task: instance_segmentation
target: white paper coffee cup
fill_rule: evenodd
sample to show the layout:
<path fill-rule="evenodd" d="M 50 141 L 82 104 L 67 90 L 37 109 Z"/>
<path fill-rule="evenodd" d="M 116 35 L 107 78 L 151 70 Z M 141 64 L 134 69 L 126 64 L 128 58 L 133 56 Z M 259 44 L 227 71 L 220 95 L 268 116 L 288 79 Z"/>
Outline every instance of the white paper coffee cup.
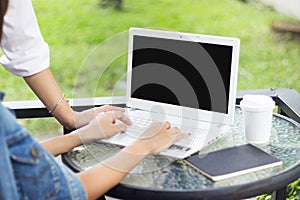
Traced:
<path fill-rule="evenodd" d="M 247 142 L 259 144 L 260 143 L 268 143 L 270 139 L 271 134 L 272 120 L 273 110 L 275 107 L 275 102 L 270 97 L 263 95 L 243 95 L 243 100 L 239 103 L 242 109 L 243 115 L 245 135 Z"/>

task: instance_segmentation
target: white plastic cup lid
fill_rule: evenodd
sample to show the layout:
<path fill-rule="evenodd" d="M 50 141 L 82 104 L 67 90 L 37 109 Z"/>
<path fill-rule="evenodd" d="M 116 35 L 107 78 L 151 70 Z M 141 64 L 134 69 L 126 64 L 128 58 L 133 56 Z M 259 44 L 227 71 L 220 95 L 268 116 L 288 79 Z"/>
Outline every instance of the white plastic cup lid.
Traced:
<path fill-rule="evenodd" d="M 247 94 L 245 95 L 244 95 L 242 100 L 240 103 L 240 105 L 242 109 L 246 109 L 250 111 L 260 111 L 271 110 L 275 108 L 275 103 L 271 97 L 263 95 L 253 95 Z"/>

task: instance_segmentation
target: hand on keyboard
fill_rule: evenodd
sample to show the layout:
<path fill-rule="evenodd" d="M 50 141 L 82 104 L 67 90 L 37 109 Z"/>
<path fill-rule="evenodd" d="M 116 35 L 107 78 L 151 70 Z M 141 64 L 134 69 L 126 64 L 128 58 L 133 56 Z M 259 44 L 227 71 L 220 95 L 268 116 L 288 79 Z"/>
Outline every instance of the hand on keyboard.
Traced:
<path fill-rule="evenodd" d="M 90 121 L 88 125 L 81 128 L 76 131 L 79 135 L 82 142 L 83 143 L 91 142 L 95 140 L 106 139 L 111 137 L 121 132 L 125 132 L 127 128 L 128 125 L 131 125 L 131 122 L 129 118 L 121 111 L 111 110 L 113 111 L 103 112 L 98 115 L 92 120 Z"/>
<path fill-rule="evenodd" d="M 143 143 L 146 148 L 148 148 L 149 152 L 153 154 L 156 154 L 163 150 L 167 149 L 168 148 L 177 141 L 188 137 L 190 135 L 187 133 L 181 133 L 179 129 L 176 127 L 171 127 L 169 122 L 162 123 L 156 122 L 152 124 L 151 124 L 136 142 L 137 143 Z"/>
<path fill-rule="evenodd" d="M 99 114 L 103 112 L 114 111 L 112 110 L 118 111 L 125 112 L 125 109 L 120 107 L 113 106 L 107 105 L 106 105 L 99 107 L 95 107 L 90 109 L 79 112 L 75 111 L 73 111 L 73 119 L 74 121 L 70 128 L 70 129 L 77 128 L 77 129 L 88 124 L 89 122 Z"/>

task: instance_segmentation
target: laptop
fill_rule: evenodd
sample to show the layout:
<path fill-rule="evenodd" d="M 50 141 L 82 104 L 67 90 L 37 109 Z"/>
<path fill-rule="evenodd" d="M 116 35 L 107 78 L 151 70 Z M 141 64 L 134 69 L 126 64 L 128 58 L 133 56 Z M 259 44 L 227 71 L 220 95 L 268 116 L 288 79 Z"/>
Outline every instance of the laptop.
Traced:
<path fill-rule="evenodd" d="M 190 137 L 177 142 L 169 148 L 159 153 L 162 155 L 178 158 L 185 158 L 216 141 L 229 130 L 233 123 L 234 118 L 237 83 L 240 40 L 237 38 L 187 33 L 141 28 L 129 28 L 128 56 L 128 63 L 126 93 L 126 99 L 127 113 L 133 122 L 133 125 L 128 127 L 127 131 L 103 141 L 123 146 L 127 146 L 138 138 L 143 137 L 142 134 L 149 123 L 169 121 L 173 126 L 177 126 L 181 131 L 191 133 Z"/>

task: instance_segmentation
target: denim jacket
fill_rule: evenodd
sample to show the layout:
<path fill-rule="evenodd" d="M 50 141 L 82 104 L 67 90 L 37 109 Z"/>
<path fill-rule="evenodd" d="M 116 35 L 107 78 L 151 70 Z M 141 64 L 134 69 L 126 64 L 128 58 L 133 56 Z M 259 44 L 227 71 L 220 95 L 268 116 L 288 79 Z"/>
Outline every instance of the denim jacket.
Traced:
<path fill-rule="evenodd" d="M 58 163 L 54 157 L 45 150 L 43 148 L 22 126 L 17 123 L 16 119 L 13 115 L 1 102 L 1 98 L 3 98 L 4 94 L 0 92 L 0 199 L 8 200 L 13 199 L 35 199 L 39 200 L 46 199 L 76 199 L 83 200 L 87 198 L 87 197 L 82 184 L 76 175 L 65 166 Z"/>

